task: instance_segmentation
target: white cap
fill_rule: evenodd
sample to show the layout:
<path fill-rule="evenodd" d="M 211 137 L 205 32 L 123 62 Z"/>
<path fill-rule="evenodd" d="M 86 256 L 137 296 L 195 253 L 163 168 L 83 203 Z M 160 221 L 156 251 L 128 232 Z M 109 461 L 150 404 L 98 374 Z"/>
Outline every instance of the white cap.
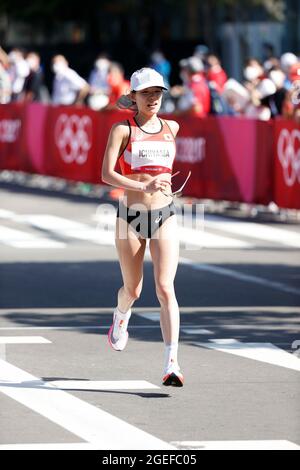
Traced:
<path fill-rule="evenodd" d="M 132 74 L 130 81 L 130 87 L 132 91 L 140 91 L 147 88 L 152 87 L 160 87 L 167 90 L 164 81 L 163 76 L 153 69 L 151 68 L 143 68 L 138 70 Z"/>
<path fill-rule="evenodd" d="M 287 73 L 292 65 L 296 64 L 298 61 L 298 57 L 294 54 L 289 52 L 282 55 L 280 61 L 281 59 L 281 66 L 283 70 L 283 71 Z"/>

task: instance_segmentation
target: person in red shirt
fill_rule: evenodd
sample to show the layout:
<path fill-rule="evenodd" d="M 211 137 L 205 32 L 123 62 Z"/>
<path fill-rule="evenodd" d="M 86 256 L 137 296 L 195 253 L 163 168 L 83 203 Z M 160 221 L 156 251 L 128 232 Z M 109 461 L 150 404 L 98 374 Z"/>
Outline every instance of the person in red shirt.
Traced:
<path fill-rule="evenodd" d="M 130 82 L 124 78 L 124 71 L 121 65 L 117 63 L 112 63 L 110 66 L 108 76 L 108 84 L 110 88 L 108 108 L 115 108 L 118 100 L 123 95 L 127 93 L 130 88 Z"/>
<path fill-rule="evenodd" d="M 207 80 L 210 82 L 214 82 L 217 92 L 221 94 L 224 90 L 224 86 L 228 79 L 226 72 L 224 70 L 221 65 L 220 61 L 217 56 L 216 56 L 212 54 L 208 56 L 207 61 L 208 67 L 207 76 Z"/>
<path fill-rule="evenodd" d="M 177 114 L 190 114 L 201 118 L 205 117 L 209 114 L 211 105 L 209 88 L 205 77 L 203 61 L 196 57 L 189 57 L 191 58 L 181 60 L 179 64 L 181 68 L 180 76 L 183 82 L 183 87 L 174 87 L 172 92 L 173 96 L 177 94 L 179 97 L 177 104 Z"/>

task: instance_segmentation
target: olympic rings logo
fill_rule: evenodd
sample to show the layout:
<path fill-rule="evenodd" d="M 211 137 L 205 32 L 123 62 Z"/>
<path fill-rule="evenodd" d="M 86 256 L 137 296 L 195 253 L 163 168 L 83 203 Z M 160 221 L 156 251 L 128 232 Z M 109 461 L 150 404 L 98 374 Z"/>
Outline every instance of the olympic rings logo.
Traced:
<path fill-rule="evenodd" d="M 283 168 L 285 183 L 286 181 L 286 185 L 290 187 L 294 185 L 297 180 L 300 185 L 300 131 L 296 129 L 290 132 L 286 129 L 283 129 L 280 134 L 277 147 L 279 161 L 280 161 Z"/>
<path fill-rule="evenodd" d="M 81 117 L 74 115 L 69 116 L 66 114 L 61 114 L 58 119 L 55 126 L 55 142 L 60 152 L 62 158 L 65 163 L 71 163 L 75 162 L 80 165 L 84 164 L 87 160 L 89 151 L 92 145 L 92 121 L 90 117 L 86 115 Z"/>

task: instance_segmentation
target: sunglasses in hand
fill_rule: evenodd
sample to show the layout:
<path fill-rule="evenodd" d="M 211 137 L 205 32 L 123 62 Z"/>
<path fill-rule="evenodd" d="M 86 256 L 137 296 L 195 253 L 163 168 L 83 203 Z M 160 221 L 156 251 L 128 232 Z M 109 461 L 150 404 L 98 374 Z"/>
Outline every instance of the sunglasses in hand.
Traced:
<path fill-rule="evenodd" d="M 168 193 L 161 190 L 164 195 L 168 197 L 180 197 L 182 194 L 182 192 L 188 181 L 191 175 L 191 171 L 190 170 L 186 179 L 182 185 L 177 191 Z M 179 171 L 170 177 L 172 178 L 176 176 L 181 172 Z"/>

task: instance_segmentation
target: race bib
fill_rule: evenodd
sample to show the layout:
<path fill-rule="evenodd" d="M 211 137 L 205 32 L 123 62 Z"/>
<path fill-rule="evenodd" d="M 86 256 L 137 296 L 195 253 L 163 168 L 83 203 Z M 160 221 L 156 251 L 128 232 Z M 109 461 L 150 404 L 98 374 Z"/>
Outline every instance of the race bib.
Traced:
<path fill-rule="evenodd" d="M 147 166 L 154 166 L 163 167 L 171 169 L 172 167 L 175 156 L 175 147 L 174 142 L 152 141 L 142 141 L 140 142 L 132 142 L 131 146 L 132 148 L 131 168 L 135 169 Z"/>

